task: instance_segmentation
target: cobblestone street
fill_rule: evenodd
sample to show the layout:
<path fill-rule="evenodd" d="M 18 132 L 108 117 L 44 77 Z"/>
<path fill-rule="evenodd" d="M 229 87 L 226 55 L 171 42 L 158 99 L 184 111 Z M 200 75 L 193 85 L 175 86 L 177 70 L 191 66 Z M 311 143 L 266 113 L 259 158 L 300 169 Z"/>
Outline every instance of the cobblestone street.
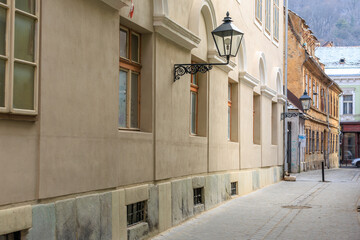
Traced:
<path fill-rule="evenodd" d="M 297 182 L 280 182 L 242 197 L 239 197 L 194 218 L 157 236 L 153 240 L 180 240 L 239 239 L 338 239 L 360 240 L 360 213 L 356 211 L 360 203 L 360 168 L 342 168 L 342 169 L 325 170 L 325 183 L 321 182 L 321 171 L 313 171 L 296 174 Z"/>

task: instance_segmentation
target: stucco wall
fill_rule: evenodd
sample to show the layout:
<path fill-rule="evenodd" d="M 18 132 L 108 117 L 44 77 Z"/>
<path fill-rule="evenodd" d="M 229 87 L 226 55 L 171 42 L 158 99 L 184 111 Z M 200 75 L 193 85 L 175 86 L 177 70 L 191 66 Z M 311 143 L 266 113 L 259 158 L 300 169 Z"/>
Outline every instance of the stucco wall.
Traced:
<path fill-rule="evenodd" d="M 128 15 L 129 7 L 116 10 L 99 0 L 55 1 L 55 0 L 42 1 L 41 13 L 39 117 L 33 122 L 2 120 L 0 124 L 1 175 L 7 180 L 0 183 L 0 196 L 0 205 L 108 189 L 134 184 L 204 173 L 282 165 L 282 121 L 278 122 L 279 140 L 277 146 L 271 144 L 271 131 L 267 126 L 271 113 L 271 103 L 278 101 L 278 113 L 284 105 L 275 98 L 262 97 L 261 130 L 261 144 L 253 145 L 252 107 L 254 91 L 261 95 L 260 84 L 276 92 L 277 88 L 275 69 L 283 67 L 283 38 L 277 43 L 266 37 L 254 22 L 254 7 L 252 2 L 231 0 L 225 4 L 219 0 L 207 1 L 183 0 L 180 5 L 174 1 L 156 1 L 168 4 L 164 14 L 180 33 L 201 39 L 197 47 L 190 49 L 180 45 L 177 39 L 170 39 L 155 31 L 153 24 L 154 7 L 152 1 L 135 1 L 135 13 L 131 20 Z M 193 60 L 212 63 L 217 58 L 211 58 L 211 52 L 215 50 L 210 33 L 213 28 L 220 25 L 228 9 L 235 23 L 245 34 L 241 53 L 226 67 L 214 67 L 211 72 L 201 75 L 203 100 L 201 134 L 194 136 L 189 135 L 190 75 L 185 75 L 177 82 L 173 83 L 173 66 L 178 63 L 189 63 Z M 142 36 L 141 123 L 140 131 L 130 131 L 118 130 L 119 48 L 119 24 L 138 31 Z M 227 138 L 227 85 L 230 78 L 237 88 L 235 119 L 237 137 L 229 142 Z M 248 74 L 256 83 L 252 87 L 242 79 L 239 72 Z M 264 76 L 260 76 L 260 55 L 264 64 Z M 283 29 L 283 14 L 280 10 L 280 37 Z"/>

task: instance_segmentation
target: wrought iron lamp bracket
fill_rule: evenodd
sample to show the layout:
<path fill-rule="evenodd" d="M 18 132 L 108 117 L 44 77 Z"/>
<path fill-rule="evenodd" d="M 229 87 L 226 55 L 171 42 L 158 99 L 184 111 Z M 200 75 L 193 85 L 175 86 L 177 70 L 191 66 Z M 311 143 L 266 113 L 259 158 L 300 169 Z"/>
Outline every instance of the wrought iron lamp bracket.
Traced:
<path fill-rule="evenodd" d="M 281 113 L 281 120 L 285 120 L 283 119 L 288 118 L 296 117 L 298 116 L 303 118 L 304 116 L 304 114 L 302 113 L 292 113 L 288 112 L 286 113 Z"/>
<path fill-rule="evenodd" d="M 201 73 L 205 73 L 209 71 L 214 67 L 212 66 L 224 65 L 228 65 L 229 63 L 230 56 L 227 56 L 227 62 L 225 63 L 213 63 L 193 64 L 175 64 L 174 67 L 174 82 L 180 79 L 180 77 L 186 74 L 195 74 L 199 72 Z"/>

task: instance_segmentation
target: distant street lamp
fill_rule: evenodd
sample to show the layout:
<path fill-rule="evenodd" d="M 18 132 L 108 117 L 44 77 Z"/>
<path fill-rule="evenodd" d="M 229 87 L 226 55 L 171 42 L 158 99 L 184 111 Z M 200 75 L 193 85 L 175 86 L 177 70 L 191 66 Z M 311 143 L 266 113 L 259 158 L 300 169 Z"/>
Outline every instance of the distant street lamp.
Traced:
<path fill-rule="evenodd" d="M 300 100 L 302 107 L 305 112 L 309 110 L 311 106 L 311 102 L 312 100 L 310 96 L 308 95 L 306 89 L 303 94 L 300 98 L 299 100 Z M 299 116 L 303 116 L 303 113 L 298 112 L 294 112 L 288 113 L 290 112 L 284 112 L 286 113 L 281 113 L 281 120 L 285 119 L 286 118 L 296 117 Z"/>
<path fill-rule="evenodd" d="M 182 75 L 189 74 L 195 74 L 199 72 L 204 73 L 212 69 L 212 66 L 217 65 L 225 65 L 229 64 L 230 57 L 234 57 L 237 55 L 244 33 L 237 28 L 232 22 L 232 21 L 228 11 L 224 19 L 222 24 L 214 30 L 213 29 L 212 34 L 219 56 L 226 57 L 227 63 L 215 63 L 193 64 L 174 64 L 174 81 L 179 80 Z"/>
<path fill-rule="evenodd" d="M 307 90 L 305 90 L 303 95 L 300 97 L 300 101 L 302 105 L 304 111 L 308 111 L 310 108 L 311 104 L 311 100 L 312 100 L 310 96 L 309 97 L 306 91 Z"/>

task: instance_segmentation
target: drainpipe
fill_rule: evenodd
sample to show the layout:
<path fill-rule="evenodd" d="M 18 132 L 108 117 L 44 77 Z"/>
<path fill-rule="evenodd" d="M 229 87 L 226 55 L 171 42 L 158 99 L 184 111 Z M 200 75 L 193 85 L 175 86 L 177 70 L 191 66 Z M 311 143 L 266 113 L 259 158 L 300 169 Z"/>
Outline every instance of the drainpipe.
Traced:
<path fill-rule="evenodd" d="M 287 78 L 288 68 L 287 70 L 288 62 L 288 0 L 285 0 L 285 45 L 285 50 L 284 69 L 285 87 L 284 91 L 286 99 L 285 105 L 284 108 L 285 115 L 287 114 L 288 110 L 287 90 Z M 289 169 L 289 165 L 287 162 L 287 140 L 288 142 L 287 135 L 287 130 L 288 132 L 287 125 L 287 118 L 285 118 L 284 121 L 283 131 L 284 133 L 284 157 L 283 174 L 283 178 L 285 174 L 285 169 L 290 172 Z"/>
<path fill-rule="evenodd" d="M 340 109 L 338 105 L 338 116 L 337 116 L 339 121 L 338 130 L 338 144 L 337 142 L 338 148 L 338 154 L 339 168 L 340 166 L 340 160 L 341 162 L 340 155 L 340 139 L 341 135 L 340 120 L 340 113 L 339 109 Z M 343 94 L 344 93 L 342 93 L 339 94 L 339 100 L 340 98 Z"/>
<path fill-rule="evenodd" d="M 326 153 L 327 158 L 326 160 L 327 166 L 329 169 L 330 165 L 329 162 L 330 146 L 329 142 L 330 140 L 330 131 L 329 114 L 329 89 L 334 83 L 333 81 L 331 84 L 327 86 L 327 117 L 328 133 L 327 150 L 327 155 Z"/>

